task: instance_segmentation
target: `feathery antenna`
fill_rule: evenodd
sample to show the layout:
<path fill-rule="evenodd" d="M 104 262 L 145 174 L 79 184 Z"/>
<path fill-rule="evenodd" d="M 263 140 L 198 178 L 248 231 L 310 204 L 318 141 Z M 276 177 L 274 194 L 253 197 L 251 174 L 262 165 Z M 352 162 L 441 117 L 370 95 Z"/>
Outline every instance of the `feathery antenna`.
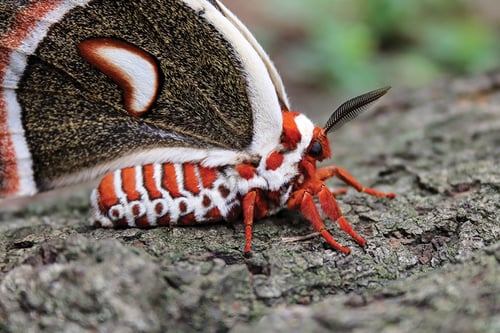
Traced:
<path fill-rule="evenodd" d="M 381 97 L 386 94 L 390 88 L 389 86 L 383 88 L 377 89 L 364 94 L 353 98 L 345 102 L 336 109 L 330 117 L 323 129 L 327 133 L 338 129 L 342 126 L 347 122 L 355 118 L 364 111 L 373 103 Z"/>

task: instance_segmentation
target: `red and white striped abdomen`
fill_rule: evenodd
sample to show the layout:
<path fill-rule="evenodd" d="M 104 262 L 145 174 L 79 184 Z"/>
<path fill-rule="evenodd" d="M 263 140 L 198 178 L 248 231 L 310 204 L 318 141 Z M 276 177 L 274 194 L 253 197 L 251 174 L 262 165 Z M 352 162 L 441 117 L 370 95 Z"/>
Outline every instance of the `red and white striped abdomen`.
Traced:
<path fill-rule="evenodd" d="M 195 164 L 185 163 L 183 164 L 151 164 L 120 169 L 106 175 L 92 194 L 91 199 L 95 224 L 112 227 L 112 226 L 125 227 L 129 226 L 146 227 L 161 225 L 191 224 L 233 219 L 241 213 L 240 200 L 233 180 L 216 168 L 208 168 Z"/>

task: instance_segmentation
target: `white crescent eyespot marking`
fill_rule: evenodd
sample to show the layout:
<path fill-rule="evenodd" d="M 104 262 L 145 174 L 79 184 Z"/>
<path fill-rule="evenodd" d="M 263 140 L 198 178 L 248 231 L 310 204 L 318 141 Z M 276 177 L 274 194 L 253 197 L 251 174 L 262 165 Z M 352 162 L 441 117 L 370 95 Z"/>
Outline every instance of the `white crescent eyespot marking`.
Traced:
<path fill-rule="evenodd" d="M 159 89 L 159 69 L 153 57 L 141 49 L 123 41 L 109 38 L 96 38 L 82 41 L 78 46 L 79 52 L 83 58 L 109 77 L 121 87 L 123 91 L 124 107 L 132 116 L 139 117 L 149 109 L 155 100 Z"/>

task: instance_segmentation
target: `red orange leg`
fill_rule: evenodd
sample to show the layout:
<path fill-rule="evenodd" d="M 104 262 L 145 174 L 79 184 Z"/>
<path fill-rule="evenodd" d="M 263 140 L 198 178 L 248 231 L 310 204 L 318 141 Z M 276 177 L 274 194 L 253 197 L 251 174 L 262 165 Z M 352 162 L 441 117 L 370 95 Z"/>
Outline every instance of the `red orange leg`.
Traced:
<path fill-rule="evenodd" d="M 346 188 L 341 188 L 339 189 L 330 191 L 332 195 L 336 196 L 337 195 L 341 195 L 346 194 L 347 190 Z"/>
<path fill-rule="evenodd" d="M 242 206 L 243 204 L 243 210 L 245 230 L 245 235 L 246 239 L 244 252 L 248 255 L 251 251 L 252 231 L 253 224 L 255 208 L 256 198 L 256 191 L 250 191 L 244 196 Z"/>
<path fill-rule="evenodd" d="M 333 166 L 328 166 L 324 167 L 321 167 L 316 169 L 316 176 L 321 180 L 325 180 L 334 176 L 335 175 L 335 171 L 333 170 L 337 167 Z"/>
<path fill-rule="evenodd" d="M 305 192 L 305 190 L 304 189 L 300 189 L 293 192 L 292 192 L 289 199 L 288 200 L 287 204 L 289 209 L 300 209 L 301 204 L 303 196 Z"/>
<path fill-rule="evenodd" d="M 359 235 L 352 227 L 347 220 L 342 214 L 338 205 L 334 197 L 325 185 L 319 192 L 318 196 L 323 212 L 333 221 L 337 221 L 342 230 L 351 236 L 360 246 L 364 246 L 366 244 L 366 240 Z"/>
<path fill-rule="evenodd" d="M 340 179 L 347 184 L 353 187 L 360 192 L 366 193 L 373 196 L 382 197 L 394 198 L 395 194 L 391 192 L 388 193 L 384 192 L 378 191 L 372 188 L 363 186 L 346 170 L 342 168 L 335 166 L 329 166 L 318 169 L 317 174 L 323 180 L 334 176 Z"/>
<path fill-rule="evenodd" d="M 350 252 L 349 248 L 343 246 L 336 242 L 332 235 L 327 231 L 325 227 L 322 219 L 318 211 L 312 195 L 304 190 L 300 205 L 300 210 L 304 215 L 311 223 L 314 229 L 319 232 L 326 241 L 333 247 L 347 254 Z"/>

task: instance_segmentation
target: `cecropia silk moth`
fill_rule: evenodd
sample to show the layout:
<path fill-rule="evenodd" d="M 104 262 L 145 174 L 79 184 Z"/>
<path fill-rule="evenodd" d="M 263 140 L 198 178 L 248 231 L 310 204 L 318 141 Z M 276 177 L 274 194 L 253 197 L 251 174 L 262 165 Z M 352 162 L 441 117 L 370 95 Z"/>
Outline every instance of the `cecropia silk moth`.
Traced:
<path fill-rule="evenodd" d="M 348 254 L 349 249 L 337 243 L 327 230 L 313 198 L 318 197 L 322 212 L 362 246 L 367 242 L 355 232 L 341 212 L 332 192 L 325 183 L 328 178 L 337 177 L 361 192 L 380 197 L 394 197 L 394 193 L 384 193 L 361 185 L 345 170 L 336 166 L 316 167 L 316 163 L 331 157 L 327 134 L 356 116 L 370 104 L 386 93 L 388 88 L 378 89 L 347 101 L 334 112 L 324 127 L 316 127 L 305 115 L 291 111 L 281 79 L 269 58 L 246 27 L 218 0 L 42 0 L 38 1 L 1 1 L 0 9 L 0 198 L 30 195 L 61 186 L 103 177 L 91 197 L 94 224 L 107 227 L 144 227 L 195 224 L 229 220 L 244 220 L 246 240 L 244 253 L 251 251 L 252 226 L 254 221 L 285 208 L 298 209 L 332 247 Z"/>

